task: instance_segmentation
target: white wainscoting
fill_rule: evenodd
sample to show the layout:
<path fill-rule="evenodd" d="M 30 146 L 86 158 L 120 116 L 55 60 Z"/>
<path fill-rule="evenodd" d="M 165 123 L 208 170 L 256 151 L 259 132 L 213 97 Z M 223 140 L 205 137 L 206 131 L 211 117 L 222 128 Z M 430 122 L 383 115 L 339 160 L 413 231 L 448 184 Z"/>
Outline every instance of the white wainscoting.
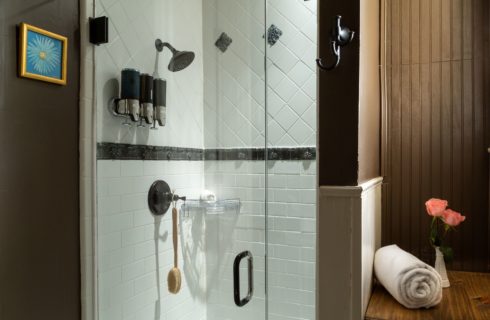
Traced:
<path fill-rule="evenodd" d="M 318 290 L 317 301 L 317 319 L 363 319 L 371 293 L 373 260 L 375 251 L 380 246 L 381 220 L 381 194 L 382 178 L 378 177 L 357 186 L 321 186 L 319 190 L 319 200 L 318 231 L 317 286 Z"/>

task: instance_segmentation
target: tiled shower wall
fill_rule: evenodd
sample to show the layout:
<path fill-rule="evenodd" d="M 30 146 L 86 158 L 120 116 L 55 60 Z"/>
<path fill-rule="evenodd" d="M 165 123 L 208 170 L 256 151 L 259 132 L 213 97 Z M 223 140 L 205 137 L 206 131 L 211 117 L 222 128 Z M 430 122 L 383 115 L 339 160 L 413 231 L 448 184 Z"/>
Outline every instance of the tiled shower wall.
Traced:
<path fill-rule="evenodd" d="M 264 318 L 265 161 L 187 161 L 97 160 L 99 315 L 101 320 L 132 319 L 165 319 L 170 320 L 201 319 L 260 319 Z M 264 0 L 142 0 L 96 0 L 96 16 L 107 15 L 110 19 L 110 44 L 96 47 L 97 142 L 106 142 L 202 148 L 225 147 L 264 147 L 265 117 L 264 31 Z M 315 183 L 315 161 L 269 161 L 269 290 L 270 320 L 314 319 Z M 268 25 L 275 23 L 284 33 L 275 45 L 268 48 L 268 98 L 270 146 L 314 146 L 316 128 L 315 107 L 316 1 L 272 0 L 268 3 Z M 157 131 L 121 125 L 122 120 L 111 115 L 107 107 L 108 101 L 118 93 L 118 79 L 121 68 L 132 67 L 151 74 L 155 72 L 156 54 L 153 43 L 156 38 L 171 42 L 179 49 L 196 51 L 196 59 L 190 67 L 178 73 L 169 73 L 166 68 L 170 55 L 166 50 L 160 54 L 156 71 L 168 81 L 168 125 Z M 158 222 L 147 209 L 146 198 L 149 186 L 156 179 L 164 179 L 181 194 L 196 199 L 204 188 L 217 192 L 219 199 L 240 198 L 242 205 L 240 214 L 182 216 L 180 227 L 180 264 L 183 275 L 183 291 L 176 296 L 167 294 L 166 278 L 172 262 L 170 214 Z M 252 251 L 255 259 L 255 294 L 251 303 L 240 309 L 234 305 L 232 291 L 232 265 L 235 255 L 246 249 Z M 223 30 L 234 39 L 228 51 L 222 54 L 213 44 Z"/>
<path fill-rule="evenodd" d="M 202 0 L 140 0 L 95 0 L 96 16 L 109 16 L 109 43 L 95 48 L 97 119 L 97 142 L 105 142 L 166 146 L 203 147 L 203 109 L 202 16 L 201 10 Z M 166 284 L 167 274 L 171 266 L 171 222 L 168 214 L 160 221 L 152 216 L 148 209 L 146 199 L 148 190 L 153 181 L 164 178 L 174 188 L 191 197 L 199 196 L 203 181 L 203 162 L 131 161 L 111 161 L 99 160 L 97 164 L 98 230 L 98 255 L 99 320 L 140 319 L 205 319 L 206 311 L 205 300 L 184 283 L 181 293 L 177 296 L 169 295 Z M 115 117 L 110 113 L 108 106 L 110 99 L 119 96 L 119 78 L 122 68 L 135 68 L 141 72 L 159 76 L 167 80 L 167 125 L 156 130 L 122 125 L 123 119 Z M 196 55 L 194 62 L 186 69 L 178 73 L 170 73 L 166 68 L 172 54 L 167 49 L 157 55 L 154 43 L 157 38 L 169 42 L 178 49 L 194 51 Z M 195 263 L 199 263 L 199 256 L 197 252 Z M 158 299 L 158 287 L 162 296 Z"/>
<path fill-rule="evenodd" d="M 267 0 L 267 17 L 265 17 L 264 0 L 214 0 L 203 1 L 204 95 L 204 143 L 206 148 L 233 147 L 263 147 L 265 131 L 265 100 L 267 99 L 269 117 L 268 125 L 269 145 L 278 146 L 316 146 L 316 68 L 315 61 L 317 48 L 316 43 L 317 22 L 316 13 L 317 1 L 291 0 Z M 263 37 L 266 19 L 267 28 L 273 24 L 282 31 L 282 35 L 274 45 L 267 45 L 267 98 L 265 92 L 264 56 L 266 51 Z M 234 40 L 224 54 L 213 45 L 223 31 Z"/>
<path fill-rule="evenodd" d="M 203 144 L 203 82 L 202 39 L 202 0 L 95 0 L 96 8 L 96 16 L 109 16 L 109 43 L 96 47 L 96 90 L 98 127 L 96 141 L 164 146 L 180 146 L 202 148 Z M 119 95 L 119 87 L 120 71 L 125 68 L 136 68 L 142 73 L 155 74 L 167 80 L 167 125 L 158 130 L 122 125 L 123 120 L 112 115 L 109 111 L 108 104 L 111 99 Z M 166 49 L 158 55 L 154 43 L 157 38 L 169 42 L 180 50 L 194 51 L 196 55 L 194 62 L 185 70 L 175 73 L 168 71 L 167 66 L 171 56 L 170 51 Z"/>
<path fill-rule="evenodd" d="M 300 147 L 316 145 L 316 1 L 290 0 L 267 0 L 267 18 L 265 14 L 265 2 L 261 0 L 203 0 L 204 100 L 204 147 L 208 148 L 265 147 L 265 123 L 268 123 L 269 146 Z M 269 251 L 269 319 L 314 319 L 315 231 L 315 204 L 316 200 L 315 161 L 270 161 L 269 166 L 268 215 Z M 232 228 L 229 241 L 206 249 L 209 257 L 217 250 L 220 263 L 230 265 L 239 252 L 252 249 L 257 264 L 255 271 L 260 278 L 264 270 L 262 255 L 265 237 L 264 217 L 265 213 L 264 163 L 247 161 L 205 161 L 205 186 L 223 199 L 238 197 L 242 199 L 242 213 L 235 224 L 222 225 L 220 231 Z M 263 293 L 264 285 L 257 284 L 255 301 L 238 311 L 233 303 L 231 273 L 226 274 L 216 287 L 209 282 L 208 319 L 261 319 Z M 276 44 L 265 47 L 264 30 L 273 24 L 283 33 Z M 224 53 L 218 50 L 214 44 L 223 31 L 234 40 Z M 266 51 L 267 79 L 263 68 Z M 268 113 L 266 119 L 266 100 Z"/>
<path fill-rule="evenodd" d="M 160 319 L 179 320 L 192 319 L 235 320 L 264 318 L 264 309 L 265 199 L 265 163 L 260 161 L 140 161 L 98 160 L 98 217 L 99 319 L 154 319 L 156 314 L 160 314 Z M 268 231 L 269 241 L 269 319 L 314 319 L 315 233 L 315 161 L 275 161 L 268 163 L 269 179 Z M 181 213 L 179 262 L 183 277 L 183 290 L 177 295 L 170 295 L 167 290 L 166 276 L 172 265 L 171 223 L 169 213 L 160 220 L 151 215 L 147 207 L 147 191 L 152 182 L 163 178 L 182 195 L 197 199 L 203 187 L 215 191 L 220 199 L 240 198 L 241 206 L 240 215 L 230 210 L 217 215 L 197 213 L 192 211 L 187 214 Z M 233 260 L 242 250 L 250 250 L 254 256 L 255 293 L 252 302 L 240 310 L 233 303 L 232 270 Z M 158 287 L 161 295 L 159 300 Z"/>
<path fill-rule="evenodd" d="M 211 259 L 207 261 L 208 269 L 216 268 L 215 264 L 226 267 L 219 282 L 209 277 L 208 290 L 207 319 L 222 320 L 263 319 L 264 305 L 264 277 L 265 209 L 265 163 L 261 161 L 206 161 L 204 165 L 205 171 L 205 187 L 216 191 L 218 198 L 227 199 L 240 198 L 242 206 L 240 215 L 234 220 L 230 217 L 225 218 L 219 226 L 219 232 L 228 238 L 213 245 L 208 242 L 206 253 Z M 268 271 L 269 287 L 269 320 L 315 319 L 315 282 L 316 208 L 316 161 L 269 161 L 268 165 L 268 240 L 269 267 Z M 250 304 L 241 309 L 236 308 L 233 301 L 232 273 L 231 268 L 234 257 L 243 250 L 251 250 L 254 257 L 255 283 L 255 297 Z"/>
<path fill-rule="evenodd" d="M 183 274 L 183 283 L 181 292 L 177 295 L 169 294 L 167 288 L 167 275 L 173 264 L 171 214 L 166 214 L 161 219 L 153 216 L 148 209 L 147 196 L 149 186 L 156 180 L 163 178 L 181 194 L 193 198 L 199 197 L 203 181 L 203 161 L 137 161 L 99 160 L 97 165 L 98 173 L 98 247 L 99 320 L 119 320 L 123 319 L 146 320 L 155 319 L 202 320 L 206 319 L 206 297 L 201 293 L 205 291 L 206 267 L 204 257 L 204 248 L 197 244 L 191 255 L 187 255 L 185 261 L 181 250 L 179 254 L 179 264 Z M 196 243 L 201 244 L 204 239 L 198 232 L 180 232 L 185 238 L 185 242 L 180 241 L 181 248 Z M 199 274 L 184 272 L 191 266 L 199 270 Z M 186 220 L 181 220 L 181 227 L 186 226 Z"/>

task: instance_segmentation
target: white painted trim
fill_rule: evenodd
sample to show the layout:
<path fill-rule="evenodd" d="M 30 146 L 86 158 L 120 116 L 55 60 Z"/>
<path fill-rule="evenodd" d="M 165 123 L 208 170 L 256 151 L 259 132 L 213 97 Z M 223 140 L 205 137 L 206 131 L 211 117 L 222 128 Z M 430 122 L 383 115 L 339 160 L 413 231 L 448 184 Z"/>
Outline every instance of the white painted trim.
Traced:
<path fill-rule="evenodd" d="M 363 319 L 371 291 L 372 277 L 372 265 L 376 248 L 379 244 L 380 232 L 382 177 L 376 177 L 357 186 L 321 186 L 318 193 L 317 238 L 317 319 L 333 319 L 358 320 Z"/>
<path fill-rule="evenodd" d="M 365 192 L 371 189 L 380 185 L 383 181 L 383 177 L 377 177 L 370 180 L 364 182 L 359 186 L 362 188 L 363 192 Z"/>
<path fill-rule="evenodd" d="M 80 129 L 79 147 L 80 157 L 80 168 L 79 172 L 80 182 L 79 196 L 80 200 L 80 241 L 81 297 L 81 320 L 97 320 L 97 289 L 96 246 L 96 220 L 95 216 L 96 208 L 96 126 L 96 116 L 95 107 L 94 58 L 95 50 L 93 45 L 89 43 L 88 33 L 89 29 L 88 21 L 94 14 L 95 0 L 81 0 L 80 5 L 80 29 L 81 43 L 80 76 L 80 103 L 79 107 Z"/>
<path fill-rule="evenodd" d="M 339 197 L 350 197 L 361 196 L 362 193 L 371 189 L 379 185 L 383 181 L 383 177 L 377 177 L 367 181 L 359 185 L 355 186 L 319 186 L 323 194 L 328 196 Z"/>
<path fill-rule="evenodd" d="M 356 197 L 360 196 L 362 192 L 362 188 L 359 186 L 320 186 L 321 193 L 325 196 L 334 197 L 344 197 L 348 198 L 352 197 Z"/>

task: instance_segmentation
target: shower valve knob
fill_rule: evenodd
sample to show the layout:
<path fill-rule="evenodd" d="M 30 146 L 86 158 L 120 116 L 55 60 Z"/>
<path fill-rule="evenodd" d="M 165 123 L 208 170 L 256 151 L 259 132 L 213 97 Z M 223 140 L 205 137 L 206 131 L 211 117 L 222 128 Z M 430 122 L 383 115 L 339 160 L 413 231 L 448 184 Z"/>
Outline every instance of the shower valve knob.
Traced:
<path fill-rule="evenodd" d="M 185 202 L 187 198 L 186 196 L 180 196 L 172 192 L 169 186 L 165 181 L 161 180 L 157 180 L 151 185 L 148 195 L 148 205 L 151 212 L 155 215 L 163 215 L 167 212 L 170 207 L 172 203 L 180 200 Z"/>

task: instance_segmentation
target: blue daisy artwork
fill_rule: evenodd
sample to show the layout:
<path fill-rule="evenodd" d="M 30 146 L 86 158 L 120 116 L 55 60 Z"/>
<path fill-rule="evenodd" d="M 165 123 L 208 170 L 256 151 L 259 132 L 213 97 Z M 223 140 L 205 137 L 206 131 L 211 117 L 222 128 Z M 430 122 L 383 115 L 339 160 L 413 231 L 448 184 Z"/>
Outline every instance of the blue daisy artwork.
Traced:
<path fill-rule="evenodd" d="M 66 53 L 67 38 L 27 24 L 21 24 L 21 60 L 20 65 L 21 69 L 20 76 L 61 84 L 66 84 Z"/>
<path fill-rule="evenodd" d="M 42 35 L 32 31 L 28 31 L 27 38 L 27 63 L 26 68 L 27 72 L 34 73 L 50 77 L 61 78 L 61 68 L 62 46 L 61 41 Z"/>

